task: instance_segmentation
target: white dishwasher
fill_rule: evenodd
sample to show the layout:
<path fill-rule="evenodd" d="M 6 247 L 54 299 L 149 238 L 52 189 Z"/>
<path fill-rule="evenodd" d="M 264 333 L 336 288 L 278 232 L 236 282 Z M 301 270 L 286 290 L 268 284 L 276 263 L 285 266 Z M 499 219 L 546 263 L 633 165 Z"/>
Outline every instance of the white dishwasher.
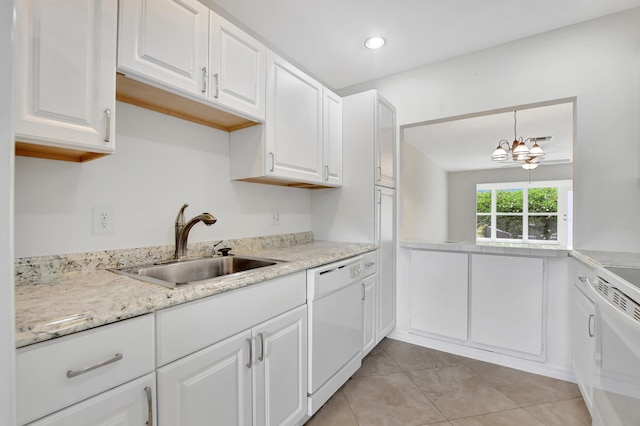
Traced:
<path fill-rule="evenodd" d="M 362 255 L 312 269 L 307 271 L 308 340 L 308 414 L 313 415 L 351 376 L 360 367 L 362 359 L 363 319 L 363 291 L 362 280 L 363 266 Z"/>

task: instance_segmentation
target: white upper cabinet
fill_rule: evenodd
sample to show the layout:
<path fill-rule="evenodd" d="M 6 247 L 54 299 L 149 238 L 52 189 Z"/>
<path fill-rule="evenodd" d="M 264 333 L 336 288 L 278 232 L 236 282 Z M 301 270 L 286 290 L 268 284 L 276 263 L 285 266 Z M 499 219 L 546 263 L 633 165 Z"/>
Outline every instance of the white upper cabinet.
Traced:
<path fill-rule="evenodd" d="M 118 69 L 128 74 L 130 73 L 166 87 L 206 98 L 207 86 L 209 9 L 196 0 L 120 0 L 119 18 L 118 59 Z"/>
<path fill-rule="evenodd" d="M 265 113 L 265 61 L 266 49 L 264 45 L 212 11 L 210 17 L 210 50 L 209 59 L 210 63 L 209 80 L 210 84 L 209 95 L 209 100 L 250 115 L 260 121 L 264 121 Z"/>
<path fill-rule="evenodd" d="M 323 127 L 323 141 L 324 179 L 327 184 L 333 186 L 342 186 L 342 163 L 343 159 L 342 142 L 342 98 L 324 87 L 323 101 L 324 103 L 323 110 L 324 114 Z"/>
<path fill-rule="evenodd" d="M 266 133 L 266 169 L 267 175 L 287 178 L 304 182 L 315 182 L 319 183 L 323 181 L 323 149 L 322 128 L 323 86 L 269 50 L 267 57 L 267 97 L 268 101 Z"/>
<path fill-rule="evenodd" d="M 377 95 L 376 114 L 375 149 L 376 179 L 375 184 L 395 188 L 396 182 L 395 166 L 396 158 L 396 130 L 395 107 L 383 98 Z"/>
<path fill-rule="evenodd" d="M 265 111 L 265 46 L 196 0 L 121 0 L 119 15 L 118 70 L 126 76 L 169 92 L 164 94 L 122 78 L 118 78 L 118 99 L 224 130 L 230 131 L 264 121 Z M 179 99 L 176 94 L 189 100 Z M 207 109 L 203 104 L 214 107 Z"/>
<path fill-rule="evenodd" d="M 74 161 L 84 161 L 115 152 L 115 69 L 117 14 L 117 0 L 46 0 L 22 0 L 17 2 L 16 63 L 16 109 L 15 134 L 17 154 Z"/>
<path fill-rule="evenodd" d="M 231 159 L 231 179 L 309 188 L 332 187 L 342 185 L 342 99 L 291 64 L 267 49 L 266 62 L 266 118 L 264 126 L 256 126 L 232 132 L 230 145 Z"/>

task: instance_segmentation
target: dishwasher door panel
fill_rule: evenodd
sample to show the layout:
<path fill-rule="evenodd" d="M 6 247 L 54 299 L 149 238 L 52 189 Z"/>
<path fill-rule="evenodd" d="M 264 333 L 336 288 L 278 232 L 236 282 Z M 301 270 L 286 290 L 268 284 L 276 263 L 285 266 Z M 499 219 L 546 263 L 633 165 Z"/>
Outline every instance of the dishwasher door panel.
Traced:
<path fill-rule="evenodd" d="M 309 316 L 309 348 L 310 352 L 309 363 L 309 393 L 313 393 L 343 366 L 361 351 L 363 326 L 362 297 L 362 285 L 359 280 L 352 284 L 332 293 L 326 297 L 308 302 Z"/>

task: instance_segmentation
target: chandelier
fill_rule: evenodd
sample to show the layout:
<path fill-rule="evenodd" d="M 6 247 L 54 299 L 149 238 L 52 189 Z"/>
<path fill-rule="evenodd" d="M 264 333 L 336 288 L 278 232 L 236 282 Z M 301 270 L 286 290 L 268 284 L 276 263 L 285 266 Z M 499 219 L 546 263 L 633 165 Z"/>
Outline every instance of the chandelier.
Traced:
<path fill-rule="evenodd" d="M 496 148 L 490 158 L 495 161 L 507 161 L 510 156 L 513 161 L 522 162 L 522 167 L 528 170 L 532 170 L 538 167 L 540 160 L 545 154 L 536 141 L 540 139 L 548 140 L 548 138 L 528 138 L 524 140 L 522 137 L 518 138 L 517 133 L 517 119 L 516 115 L 517 111 L 514 111 L 514 139 L 512 143 L 505 139 L 500 140 Z"/>

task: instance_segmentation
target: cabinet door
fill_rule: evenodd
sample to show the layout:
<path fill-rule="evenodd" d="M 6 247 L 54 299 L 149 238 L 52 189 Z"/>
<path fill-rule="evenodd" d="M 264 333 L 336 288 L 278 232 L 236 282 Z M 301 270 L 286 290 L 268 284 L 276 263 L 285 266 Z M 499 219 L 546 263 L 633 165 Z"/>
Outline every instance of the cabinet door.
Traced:
<path fill-rule="evenodd" d="M 395 325 L 396 292 L 395 287 L 395 190 L 387 188 L 377 187 L 376 192 L 375 242 L 378 246 L 378 292 L 377 296 L 378 306 L 377 341 L 379 341 L 391 331 Z"/>
<path fill-rule="evenodd" d="M 119 11 L 118 58 L 118 69 L 126 74 L 133 74 L 165 87 L 201 97 L 206 96 L 207 84 L 209 9 L 196 0 L 120 0 Z"/>
<path fill-rule="evenodd" d="M 375 151 L 376 185 L 381 185 L 393 188 L 395 187 L 396 136 L 396 126 L 395 107 L 379 95 L 377 95 L 376 116 L 375 143 Z"/>
<path fill-rule="evenodd" d="M 576 381 L 579 386 L 586 404 L 590 409 L 592 400 L 592 376 L 594 367 L 595 345 L 595 307 L 594 302 L 587 297 L 581 290 L 574 286 L 573 291 L 572 316 L 572 366 Z"/>
<path fill-rule="evenodd" d="M 32 426 L 84 426 L 89 425 L 98 426 L 155 424 L 156 413 L 155 402 L 156 387 L 154 374 L 151 373 L 143 377 L 103 393 L 30 424 Z"/>
<path fill-rule="evenodd" d="M 543 260 L 539 258 L 528 258 L 522 257 L 472 254 L 470 325 L 470 340 L 475 343 L 497 347 L 521 353 L 539 356 L 543 355 L 544 288 L 543 271 Z"/>
<path fill-rule="evenodd" d="M 466 341 L 467 337 L 468 301 L 468 255 L 464 253 L 452 253 L 411 250 L 410 279 L 410 315 L 411 329 Z"/>
<path fill-rule="evenodd" d="M 363 357 L 367 355 L 375 346 L 377 342 L 376 337 L 376 323 L 377 317 L 376 312 L 377 308 L 376 297 L 376 291 L 377 275 L 375 274 L 369 276 L 363 280 L 363 301 L 364 305 L 363 310 L 363 318 L 364 322 L 363 331 Z"/>
<path fill-rule="evenodd" d="M 17 7 L 16 60 L 16 110 L 15 137 L 17 141 L 101 153 L 113 153 L 115 129 L 115 68 L 117 13 L 117 0 L 24 0 L 15 3 Z"/>
<path fill-rule="evenodd" d="M 251 388 L 251 331 L 246 331 L 158 369 L 157 373 L 158 387 L 158 412 L 160 425 L 174 425 L 189 426 L 217 424 L 222 426 L 233 425 L 252 425 Z"/>
<path fill-rule="evenodd" d="M 304 182 L 322 183 L 323 162 L 322 157 L 322 85 L 268 50 L 267 55 L 267 78 L 266 147 L 265 165 L 266 175 Z"/>
<path fill-rule="evenodd" d="M 254 388 L 253 392 L 255 425 L 265 425 L 270 426 L 295 424 L 305 416 L 307 405 L 307 309 L 305 305 L 288 313 L 284 314 L 253 329 L 255 353 L 254 376 Z"/>
<path fill-rule="evenodd" d="M 264 122 L 265 114 L 265 46 L 217 14 L 211 12 L 210 27 L 210 51 L 209 55 L 210 65 L 209 79 L 210 83 L 209 99 L 213 101 Z"/>
<path fill-rule="evenodd" d="M 343 156 L 342 145 L 342 98 L 324 87 L 324 110 L 323 123 L 324 127 L 323 132 L 323 156 L 324 166 L 323 175 L 325 184 L 333 186 L 342 186 L 342 160 Z"/>

